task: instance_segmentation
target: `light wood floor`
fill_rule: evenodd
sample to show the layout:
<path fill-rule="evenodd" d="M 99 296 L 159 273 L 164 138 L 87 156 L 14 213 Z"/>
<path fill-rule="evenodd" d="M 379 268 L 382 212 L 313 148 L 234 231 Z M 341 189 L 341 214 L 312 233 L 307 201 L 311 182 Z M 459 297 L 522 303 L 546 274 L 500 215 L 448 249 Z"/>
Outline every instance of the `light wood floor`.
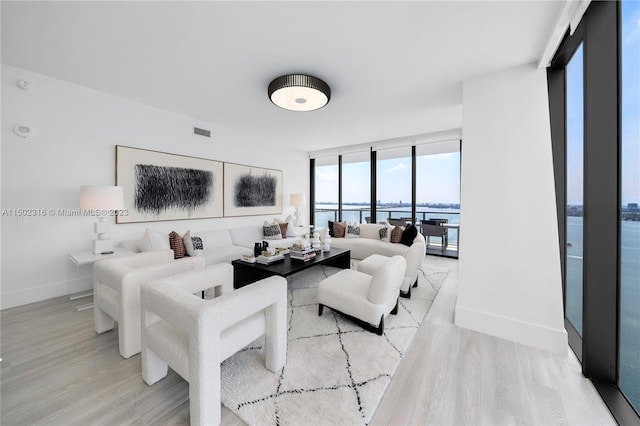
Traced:
<path fill-rule="evenodd" d="M 399 368 L 373 420 L 377 424 L 616 424 L 589 381 L 581 377 L 579 364 L 571 352 L 560 356 L 456 327 L 453 322 L 457 282 L 457 260 L 428 257 L 427 262 L 451 271 Z M 75 305 L 79 302 L 62 297 L 0 312 L 1 334 L 0 408 L 2 425 L 70 425 L 105 424 L 185 425 L 189 423 L 188 384 L 170 370 L 168 377 L 150 388 L 141 379 L 139 354 L 125 361 L 119 356 L 116 331 L 95 335 L 91 311 L 76 312 Z M 230 410 L 223 409 L 222 424 L 243 424 Z"/>

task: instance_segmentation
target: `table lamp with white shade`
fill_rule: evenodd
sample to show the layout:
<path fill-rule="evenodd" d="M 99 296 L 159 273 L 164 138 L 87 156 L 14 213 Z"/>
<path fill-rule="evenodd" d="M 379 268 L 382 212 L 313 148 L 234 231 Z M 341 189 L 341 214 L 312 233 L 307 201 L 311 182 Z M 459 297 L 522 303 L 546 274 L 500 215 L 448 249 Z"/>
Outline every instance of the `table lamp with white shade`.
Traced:
<path fill-rule="evenodd" d="M 110 211 L 120 210 L 124 209 L 124 199 L 122 187 L 116 186 L 81 186 L 80 193 L 80 208 L 84 210 L 93 210 L 98 218 L 98 222 L 94 224 L 94 231 L 98 236 L 93 242 L 93 254 L 100 254 L 113 252 L 113 242 L 108 236 L 110 225 L 107 220 Z"/>
<path fill-rule="evenodd" d="M 296 226 L 300 226 L 302 225 L 300 217 L 300 212 L 299 207 L 305 205 L 305 193 L 291 193 L 290 196 L 290 205 L 295 206 L 294 225 Z"/>

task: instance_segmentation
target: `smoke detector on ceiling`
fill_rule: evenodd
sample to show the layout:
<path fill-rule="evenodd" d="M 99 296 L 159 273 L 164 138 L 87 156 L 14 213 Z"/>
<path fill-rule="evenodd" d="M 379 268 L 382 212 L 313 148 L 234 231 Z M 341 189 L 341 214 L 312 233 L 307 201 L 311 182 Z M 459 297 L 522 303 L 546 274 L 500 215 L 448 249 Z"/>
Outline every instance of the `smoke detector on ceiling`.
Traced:
<path fill-rule="evenodd" d="M 29 81 L 23 80 L 18 80 L 17 85 L 17 86 L 23 90 L 27 91 L 31 91 L 33 89 L 33 85 Z"/>
<path fill-rule="evenodd" d="M 13 128 L 13 132 L 18 136 L 22 138 L 28 138 L 32 137 L 35 133 L 35 130 L 33 126 L 26 124 L 16 124 Z"/>

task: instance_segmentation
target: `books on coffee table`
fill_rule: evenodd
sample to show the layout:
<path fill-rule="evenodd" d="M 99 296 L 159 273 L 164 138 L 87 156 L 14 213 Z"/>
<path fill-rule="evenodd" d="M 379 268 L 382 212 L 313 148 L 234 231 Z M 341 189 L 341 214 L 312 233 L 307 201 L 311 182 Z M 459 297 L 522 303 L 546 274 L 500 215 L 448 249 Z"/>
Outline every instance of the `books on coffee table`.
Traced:
<path fill-rule="evenodd" d="M 283 261 L 284 259 L 284 255 L 280 254 L 276 254 L 278 255 L 268 256 L 261 255 L 257 257 L 256 258 L 256 262 L 262 264 L 266 265 L 274 263 L 279 261 Z"/>
<path fill-rule="evenodd" d="M 310 246 L 300 249 L 290 249 L 289 255 L 292 260 L 307 261 L 313 259 L 316 255 L 316 251 Z"/>

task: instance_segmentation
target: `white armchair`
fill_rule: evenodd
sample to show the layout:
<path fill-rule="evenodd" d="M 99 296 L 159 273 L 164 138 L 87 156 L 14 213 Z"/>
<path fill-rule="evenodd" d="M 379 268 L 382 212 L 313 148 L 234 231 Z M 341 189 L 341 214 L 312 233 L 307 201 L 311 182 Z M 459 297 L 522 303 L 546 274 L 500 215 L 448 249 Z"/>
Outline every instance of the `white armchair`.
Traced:
<path fill-rule="evenodd" d="M 418 278 L 418 272 L 425 258 L 426 250 L 425 238 L 420 234 L 417 235 L 409 249 L 404 255 L 406 262 L 406 270 L 402 285 L 401 286 L 401 291 L 400 295 L 407 298 L 411 298 L 411 288 L 417 286 Z"/>
<path fill-rule="evenodd" d="M 414 240 L 413 244 L 409 248 L 404 254 L 406 262 L 406 269 L 404 278 L 400 288 L 400 297 L 411 298 L 411 288 L 417 286 L 418 278 L 418 273 L 425 257 L 426 247 L 424 237 L 419 233 Z M 372 254 L 358 263 L 357 270 L 371 276 L 379 266 L 384 264 L 389 257 L 376 254 Z"/>
<path fill-rule="evenodd" d="M 118 321 L 119 350 L 122 357 L 128 358 L 140 352 L 141 348 L 140 325 L 140 286 L 148 281 L 195 269 L 204 267 L 204 260 L 199 257 L 188 257 L 174 261 L 174 255 L 172 250 L 160 250 L 111 259 L 103 260 L 96 262 L 93 269 L 94 281 L 94 328 L 97 333 L 102 333 L 114 328 L 114 321 Z"/>
<path fill-rule="evenodd" d="M 396 314 L 400 288 L 404 278 L 407 262 L 403 256 L 397 255 L 382 261 L 381 265 L 375 269 L 372 275 L 349 269 L 343 270 L 325 279 L 319 283 L 318 289 L 319 315 L 322 315 L 323 307 L 326 306 L 355 319 L 359 320 L 364 327 L 382 336 L 384 329 L 384 318 L 390 314 Z"/>
<path fill-rule="evenodd" d="M 285 278 L 273 276 L 233 291 L 233 267 L 228 264 L 219 264 L 200 270 L 186 273 L 151 282 L 143 286 L 141 291 L 142 327 L 142 377 L 149 386 L 166 377 L 168 365 L 189 383 L 191 425 L 220 424 L 220 363 L 262 335 L 266 337 L 265 350 L 265 367 L 274 373 L 284 366 L 286 359 L 287 337 L 287 282 Z M 213 286 L 218 286 L 217 297 L 205 300 L 194 294 Z"/>

